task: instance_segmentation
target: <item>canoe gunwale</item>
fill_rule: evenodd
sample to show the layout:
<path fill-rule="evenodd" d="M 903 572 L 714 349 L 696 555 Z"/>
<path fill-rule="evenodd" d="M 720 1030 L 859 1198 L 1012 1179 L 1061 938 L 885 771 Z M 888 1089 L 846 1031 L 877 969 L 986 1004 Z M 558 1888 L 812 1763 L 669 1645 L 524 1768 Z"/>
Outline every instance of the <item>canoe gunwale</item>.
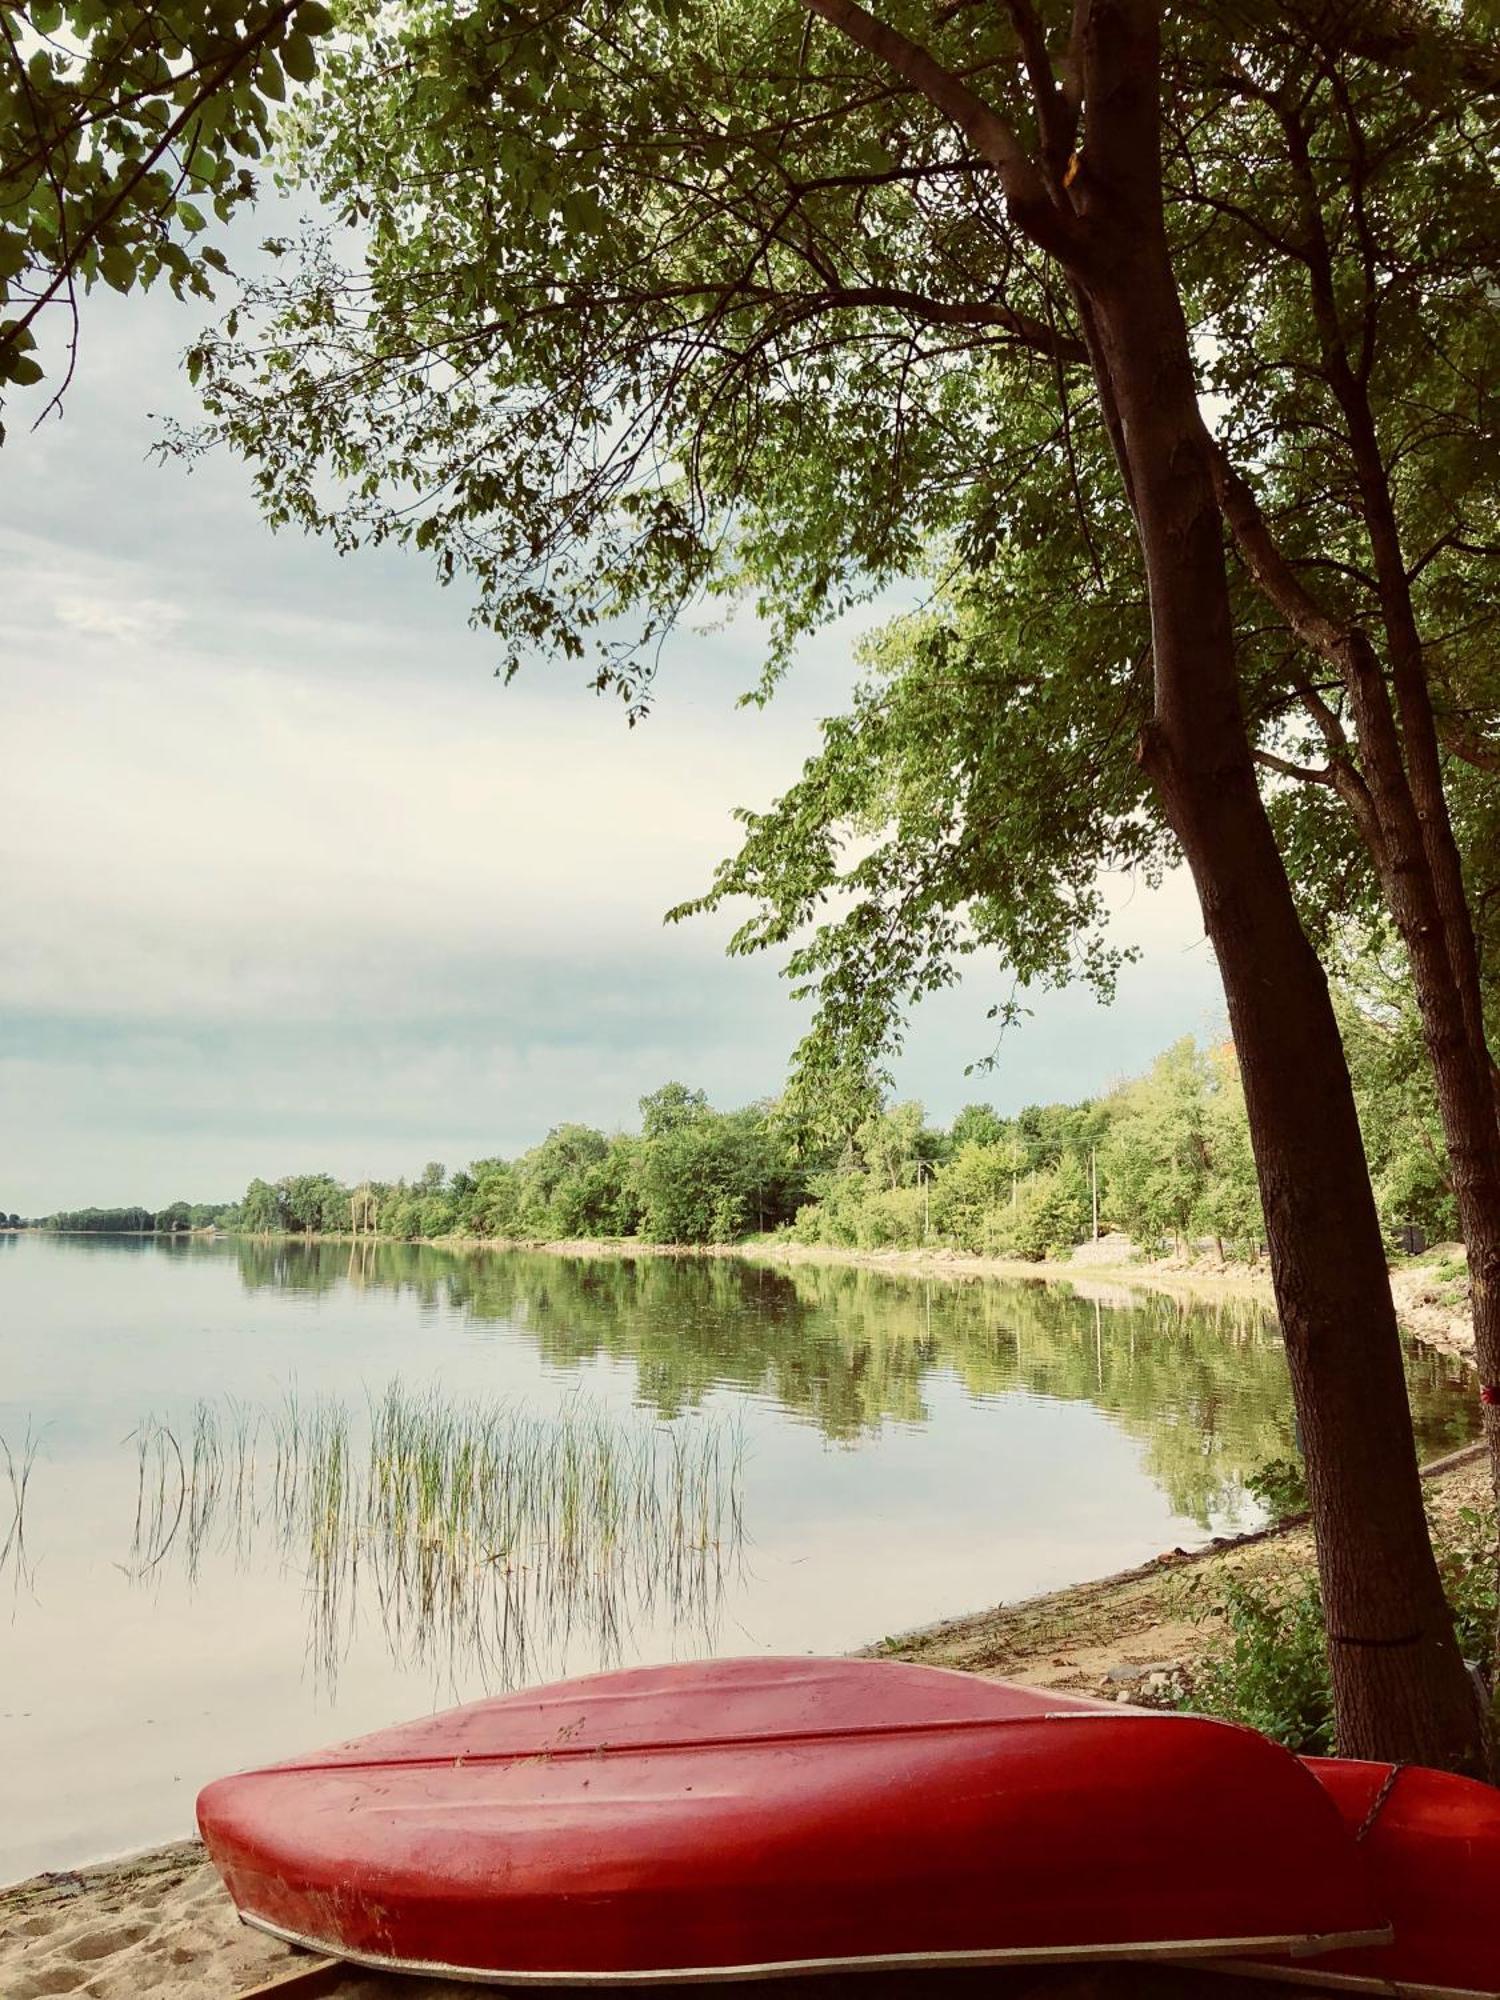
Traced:
<path fill-rule="evenodd" d="M 687 1984 L 743 1983 L 833 1974 L 1026 1964 L 1200 1959 L 1219 1968 L 1224 1954 L 1281 1950 L 1300 1958 L 1346 1949 L 1390 1944 L 1392 1928 L 1336 1933 L 1289 1933 L 1270 1936 L 1075 1945 L 1025 1946 L 926 1953 L 894 1953 L 844 1958 L 820 1958 L 725 1966 L 590 1971 L 490 1969 L 356 1951 L 288 1928 L 241 1908 L 240 1921 L 287 1944 L 373 1970 L 490 1985 L 525 1987 L 654 1987 Z"/>

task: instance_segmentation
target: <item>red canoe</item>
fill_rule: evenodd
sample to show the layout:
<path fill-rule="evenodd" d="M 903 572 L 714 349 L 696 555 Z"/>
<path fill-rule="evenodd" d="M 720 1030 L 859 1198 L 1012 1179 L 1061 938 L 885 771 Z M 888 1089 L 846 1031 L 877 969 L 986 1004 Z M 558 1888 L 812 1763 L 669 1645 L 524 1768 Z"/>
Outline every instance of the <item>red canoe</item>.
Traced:
<path fill-rule="evenodd" d="M 867 1967 L 1322 1950 L 1383 1942 L 1390 1933 L 1338 1810 L 1299 1760 L 1249 1730 L 1197 1718 L 1138 1711 L 892 1662 L 754 1659 L 602 1674 L 471 1706 L 208 1786 L 197 1806 L 203 1837 L 244 1920 L 276 1935 L 362 1964 L 519 1984 L 650 1983 Z"/>
<path fill-rule="evenodd" d="M 1423 1768 L 1335 1759 L 1310 1759 L 1306 1762 L 1338 1807 L 1368 1866 L 1376 1895 L 1393 1924 L 1393 1942 L 1381 1948 L 1340 1951 L 1318 1961 L 1316 1972 L 1274 1968 L 1277 1978 L 1312 1978 L 1328 1988 L 1396 1993 L 1414 2000 L 1493 2000 L 1500 1995 L 1500 1791 L 1475 1781 Z"/>

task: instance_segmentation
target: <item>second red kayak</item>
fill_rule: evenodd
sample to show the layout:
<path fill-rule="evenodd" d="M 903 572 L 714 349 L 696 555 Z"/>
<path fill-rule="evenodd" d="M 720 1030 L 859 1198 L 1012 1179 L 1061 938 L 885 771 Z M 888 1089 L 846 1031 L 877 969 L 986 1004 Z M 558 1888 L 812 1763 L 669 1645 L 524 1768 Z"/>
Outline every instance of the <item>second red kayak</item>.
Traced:
<path fill-rule="evenodd" d="M 1308 1759 L 1308 1767 L 1335 1802 L 1370 1874 L 1372 1887 L 1394 1930 L 1389 1946 L 1336 1952 L 1317 1962 L 1316 1981 L 1331 1988 L 1403 1995 L 1405 2000 L 1498 2000 L 1500 1985 L 1500 1791 L 1486 1784 L 1429 1769 L 1341 1759 Z M 1290 1969 L 1282 1966 L 1275 1975 L 1288 1978 Z"/>
<path fill-rule="evenodd" d="M 1360 1855 L 1329 1795 L 1297 1759 L 1249 1730 L 1189 1716 L 1149 1713 L 893 1662 L 755 1658 L 593 1676 L 470 1706 L 208 1786 L 198 1802 L 202 1835 L 245 1921 L 285 1938 L 360 1963 L 518 1984 L 659 1983 L 867 1967 L 1275 1952 L 1294 1955 L 1383 1944 L 1390 1934 Z"/>

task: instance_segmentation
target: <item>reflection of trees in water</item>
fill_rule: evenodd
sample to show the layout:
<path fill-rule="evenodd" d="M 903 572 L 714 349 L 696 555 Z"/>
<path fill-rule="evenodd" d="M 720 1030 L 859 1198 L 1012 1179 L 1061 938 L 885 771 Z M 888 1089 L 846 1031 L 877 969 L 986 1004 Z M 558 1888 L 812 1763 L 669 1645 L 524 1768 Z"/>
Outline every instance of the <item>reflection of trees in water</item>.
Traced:
<path fill-rule="evenodd" d="M 422 1245 L 240 1242 L 235 1245 L 245 1283 L 323 1291 L 344 1283 L 401 1290 L 427 1308 L 445 1308 L 514 1328 L 556 1366 L 606 1355 L 634 1364 L 642 1398 L 670 1417 L 725 1384 L 767 1399 L 838 1440 L 854 1440 L 888 1422 L 926 1422 L 925 1392 L 936 1373 L 950 1370 L 975 1397 L 1016 1393 L 1095 1404 L 1144 1445 L 1144 1463 L 1178 1511 L 1201 1522 L 1237 1507 L 1247 1473 L 1292 1448 L 1290 1396 L 1283 1351 L 1272 1317 L 1253 1302 L 1231 1298 L 1192 1304 L 1160 1294 L 1128 1294 L 1129 1303 L 1098 1304 L 1057 1283 L 929 1280 L 837 1264 L 772 1267 L 729 1258 L 570 1258 L 527 1252 L 450 1252 Z M 1477 1435 L 1464 1363 L 1413 1348 L 1407 1369 L 1419 1442 L 1427 1456 Z"/>
<path fill-rule="evenodd" d="M 709 1417 L 667 1426 L 613 1416 L 580 1401 L 557 1417 L 535 1415 L 509 1406 L 414 1394 L 395 1382 L 361 1417 L 333 1398 L 302 1401 L 290 1392 L 279 1407 L 260 1411 L 231 1399 L 199 1404 L 180 1429 L 152 1417 L 137 1428 L 138 1490 L 129 1575 L 145 1583 L 171 1561 L 194 1583 L 206 1558 L 232 1555 L 243 1563 L 264 1546 L 306 1577 L 310 1659 L 318 1682 L 332 1690 L 363 1605 L 374 1603 L 392 1658 L 454 1685 L 513 1686 L 559 1671 L 574 1640 L 601 1666 L 619 1659 L 637 1622 L 663 1618 L 711 1649 L 726 1581 L 737 1569 L 742 1545 L 741 1440 L 733 1428 Z"/>

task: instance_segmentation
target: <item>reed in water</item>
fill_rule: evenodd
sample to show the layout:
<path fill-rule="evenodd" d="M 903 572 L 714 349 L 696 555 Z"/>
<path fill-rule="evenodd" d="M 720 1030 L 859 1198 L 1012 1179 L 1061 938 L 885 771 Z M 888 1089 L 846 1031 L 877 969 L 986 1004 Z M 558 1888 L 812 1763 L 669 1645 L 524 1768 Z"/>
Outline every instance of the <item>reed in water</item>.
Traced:
<path fill-rule="evenodd" d="M 39 1448 L 39 1442 L 29 1423 L 19 1444 L 15 1447 L 0 1433 L 0 1455 L 3 1459 L 11 1516 L 4 1538 L 0 1543 L 0 1579 L 10 1572 L 13 1591 L 31 1590 L 33 1578 L 25 1542 L 25 1514 L 28 1490 Z"/>
<path fill-rule="evenodd" d="M 633 1625 L 649 1616 L 710 1644 L 726 1582 L 742 1561 L 742 1437 L 737 1427 L 700 1415 L 668 1424 L 613 1414 L 579 1397 L 557 1414 L 538 1414 L 497 1400 L 459 1401 L 394 1381 L 359 1414 L 333 1398 L 304 1399 L 290 1389 L 279 1405 L 258 1411 L 231 1398 L 197 1403 L 182 1429 L 153 1415 L 136 1428 L 137 1500 L 129 1572 L 144 1583 L 171 1557 L 195 1581 L 205 1552 L 249 1558 L 269 1544 L 279 1562 L 302 1569 L 308 1585 L 310 1658 L 319 1682 L 333 1685 L 361 1606 L 374 1601 L 393 1658 L 451 1683 L 504 1687 L 539 1678 L 577 1646 L 602 1663 L 619 1659 Z"/>

